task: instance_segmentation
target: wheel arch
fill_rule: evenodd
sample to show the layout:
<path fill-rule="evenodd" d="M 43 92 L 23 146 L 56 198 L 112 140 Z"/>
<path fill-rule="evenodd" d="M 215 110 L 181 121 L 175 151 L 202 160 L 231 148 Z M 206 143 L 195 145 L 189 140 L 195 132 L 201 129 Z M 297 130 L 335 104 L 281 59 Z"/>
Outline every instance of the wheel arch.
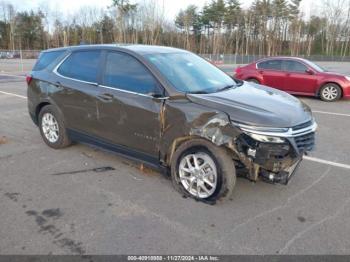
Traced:
<path fill-rule="evenodd" d="M 229 147 L 233 142 L 234 138 L 239 135 L 239 130 L 233 126 L 227 113 L 214 109 L 208 110 L 211 108 L 200 104 L 199 100 L 197 104 L 197 97 L 191 97 L 192 101 L 190 103 L 176 102 L 169 103 L 161 116 L 161 133 L 159 147 L 159 161 L 164 166 L 169 167 L 174 154 L 180 145 L 189 140 L 197 138 L 207 141 L 217 146 Z"/>
<path fill-rule="evenodd" d="M 261 84 L 263 82 L 262 79 L 262 78 L 255 76 L 249 76 L 245 78 L 244 81 L 250 81 L 248 80 L 253 79 L 257 81 Z"/>
<path fill-rule="evenodd" d="M 38 119 L 40 112 L 44 106 L 51 105 L 55 107 L 55 108 L 61 116 L 62 117 L 64 122 L 65 122 L 65 117 L 59 106 L 53 101 L 50 99 L 43 99 L 43 100 L 39 102 L 35 108 L 35 121 L 37 125 L 39 123 L 39 119 Z"/>
<path fill-rule="evenodd" d="M 203 146 L 206 147 L 204 142 L 207 142 L 211 143 L 215 146 L 221 147 L 225 149 L 226 150 L 228 154 L 232 154 L 232 158 L 233 157 L 235 153 L 227 147 L 224 145 L 219 145 L 215 143 L 209 139 L 205 137 L 197 135 L 188 135 L 190 136 L 185 136 L 174 139 L 174 140 L 169 148 L 167 153 L 166 156 L 166 163 L 169 167 L 170 165 L 174 154 L 179 147 L 187 141 L 197 139 L 195 140 L 203 141 Z"/>
<path fill-rule="evenodd" d="M 187 136 L 179 137 L 173 140 L 173 141 L 168 149 L 166 156 L 166 163 L 169 167 L 171 163 L 171 161 L 175 152 L 180 145 L 189 140 L 196 138 L 202 138 L 198 136 L 192 136 L 191 135 Z"/>
<path fill-rule="evenodd" d="M 35 111 L 35 122 L 38 126 L 39 120 L 39 116 L 40 112 L 42 109 L 43 108 L 48 105 L 50 105 L 52 104 L 47 101 L 44 101 L 40 103 L 36 106 Z"/>
<path fill-rule="evenodd" d="M 319 97 L 320 95 L 320 91 L 322 87 L 328 84 L 334 84 L 338 86 L 340 88 L 341 92 L 341 98 L 343 97 L 344 93 L 344 91 L 341 85 L 342 84 L 340 84 L 336 81 L 325 81 L 320 84 L 319 85 L 319 86 L 316 91 L 316 97 Z"/>

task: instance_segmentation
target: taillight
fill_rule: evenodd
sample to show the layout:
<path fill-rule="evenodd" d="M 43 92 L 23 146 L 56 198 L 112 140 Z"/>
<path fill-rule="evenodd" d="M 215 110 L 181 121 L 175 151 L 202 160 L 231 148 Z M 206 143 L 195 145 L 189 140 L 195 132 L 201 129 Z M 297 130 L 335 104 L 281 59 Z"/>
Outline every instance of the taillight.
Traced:
<path fill-rule="evenodd" d="M 26 81 L 28 85 L 29 85 L 32 80 L 32 76 L 31 75 L 27 75 L 26 77 Z"/>

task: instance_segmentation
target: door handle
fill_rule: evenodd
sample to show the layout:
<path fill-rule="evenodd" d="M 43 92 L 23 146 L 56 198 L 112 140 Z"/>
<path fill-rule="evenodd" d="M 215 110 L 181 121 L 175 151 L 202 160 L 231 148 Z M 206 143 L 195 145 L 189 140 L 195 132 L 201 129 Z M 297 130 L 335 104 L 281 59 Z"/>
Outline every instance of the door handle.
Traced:
<path fill-rule="evenodd" d="M 98 96 L 101 100 L 109 102 L 113 101 L 114 97 L 112 94 L 106 93 L 102 93 L 104 94 L 99 94 Z"/>

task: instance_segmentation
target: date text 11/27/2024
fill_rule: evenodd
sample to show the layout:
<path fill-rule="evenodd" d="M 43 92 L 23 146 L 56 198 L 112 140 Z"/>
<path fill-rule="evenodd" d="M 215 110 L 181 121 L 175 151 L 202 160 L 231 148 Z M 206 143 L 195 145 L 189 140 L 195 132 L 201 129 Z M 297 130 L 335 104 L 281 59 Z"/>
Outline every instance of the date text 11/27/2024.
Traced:
<path fill-rule="evenodd" d="M 220 260 L 218 256 L 201 255 L 195 256 L 185 256 L 177 255 L 179 256 L 173 255 L 168 255 L 164 256 L 160 255 L 155 255 L 151 256 L 128 256 L 127 259 L 129 261 L 218 261 Z"/>

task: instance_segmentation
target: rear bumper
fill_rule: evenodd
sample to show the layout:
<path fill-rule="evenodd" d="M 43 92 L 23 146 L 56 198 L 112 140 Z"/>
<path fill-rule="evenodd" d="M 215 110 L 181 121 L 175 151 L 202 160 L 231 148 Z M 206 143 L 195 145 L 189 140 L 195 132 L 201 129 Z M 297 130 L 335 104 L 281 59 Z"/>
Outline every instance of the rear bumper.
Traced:
<path fill-rule="evenodd" d="M 27 103 L 28 111 L 28 112 L 31 118 L 35 125 L 39 125 L 38 124 L 35 114 L 35 108 L 31 100 L 29 98 L 28 101 L 28 105 Z"/>
<path fill-rule="evenodd" d="M 30 112 L 29 113 L 30 117 L 35 125 L 38 125 L 38 122 L 35 116 L 35 115 Z"/>

